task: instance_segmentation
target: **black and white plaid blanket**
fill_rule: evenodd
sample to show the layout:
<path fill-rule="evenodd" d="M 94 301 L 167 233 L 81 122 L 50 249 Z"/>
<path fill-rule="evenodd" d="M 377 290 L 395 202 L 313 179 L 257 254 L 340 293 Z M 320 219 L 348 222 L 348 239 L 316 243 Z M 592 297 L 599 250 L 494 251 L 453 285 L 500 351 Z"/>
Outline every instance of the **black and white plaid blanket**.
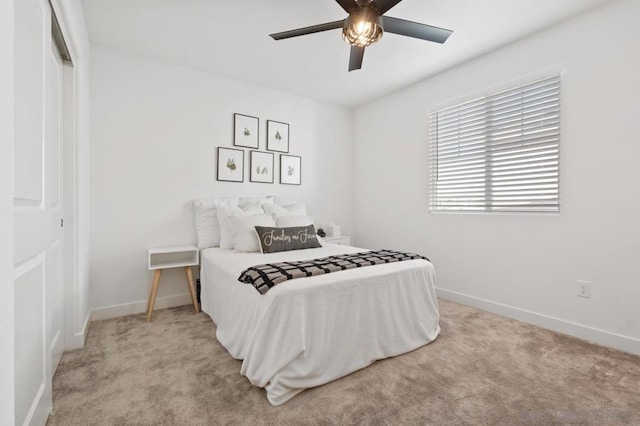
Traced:
<path fill-rule="evenodd" d="M 261 294 L 265 294 L 269 289 L 282 282 L 296 278 L 307 277 L 356 268 L 416 259 L 430 260 L 425 257 L 416 254 L 385 250 L 372 251 L 331 256 L 312 260 L 272 263 L 253 266 L 242 272 L 238 280 L 244 283 L 253 285 Z"/>

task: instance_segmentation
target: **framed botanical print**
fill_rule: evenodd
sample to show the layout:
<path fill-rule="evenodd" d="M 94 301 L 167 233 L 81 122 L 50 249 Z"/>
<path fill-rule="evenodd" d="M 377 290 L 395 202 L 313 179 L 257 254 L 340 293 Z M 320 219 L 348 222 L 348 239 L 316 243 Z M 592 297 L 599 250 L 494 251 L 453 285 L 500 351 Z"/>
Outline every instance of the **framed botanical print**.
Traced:
<path fill-rule="evenodd" d="M 274 183 L 274 154 L 272 153 L 250 150 L 250 182 L 270 183 Z"/>
<path fill-rule="evenodd" d="M 288 155 L 280 154 L 280 184 L 301 185 L 301 157 L 297 156 Z"/>
<path fill-rule="evenodd" d="M 228 148 L 218 147 L 217 178 L 218 181 L 240 182 L 244 182 L 244 150 L 232 149 Z"/>
<path fill-rule="evenodd" d="M 259 118 L 236 113 L 234 115 L 234 146 L 253 148 L 258 149 L 259 147 Z"/>
<path fill-rule="evenodd" d="M 289 151 L 289 124 L 271 120 L 267 120 L 267 150 L 288 153 Z"/>

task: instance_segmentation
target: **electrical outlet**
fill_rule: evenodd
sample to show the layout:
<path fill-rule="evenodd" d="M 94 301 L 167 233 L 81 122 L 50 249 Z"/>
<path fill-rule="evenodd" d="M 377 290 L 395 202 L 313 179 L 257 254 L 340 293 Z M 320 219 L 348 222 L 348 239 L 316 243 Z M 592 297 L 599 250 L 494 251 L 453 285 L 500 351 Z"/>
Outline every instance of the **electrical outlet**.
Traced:
<path fill-rule="evenodd" d="M 581 297 L 588 298 L 590 298 L 590 282 L 586 281 L 578 280 L 578 291 L 577 295 Z"/>

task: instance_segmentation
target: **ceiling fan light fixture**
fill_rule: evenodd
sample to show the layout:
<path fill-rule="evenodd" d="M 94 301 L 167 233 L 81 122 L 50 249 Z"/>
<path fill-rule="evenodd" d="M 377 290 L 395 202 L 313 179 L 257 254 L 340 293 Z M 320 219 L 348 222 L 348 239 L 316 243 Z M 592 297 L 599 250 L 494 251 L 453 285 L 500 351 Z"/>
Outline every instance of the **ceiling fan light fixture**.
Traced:
<path fill-rule="evenodd" d="M 383 34 L 382 18 L 373 10 L 367 7 L 364 7 L 359 10 L 351 14 L 345 21 L 343 29 L 343 39 L 349 44 L 353 46 L 364 47 L 368 46 L 380 40 Z"/>
<path fill-rule="evenodd" d="M 385 31 L 399 35 L 443 44 L 453 32 L 451 30 L 392 17 L 385 15 L 388 11 L 403 0 L 335 0 L 348 15 L 346 19 L 338 20 L 277 33 L 269 35 L 275 40 L 280 40 L 332 30 L 342 29 L 343 39 L 350 45 L 349 64 L 349 71 L 361 69 L 365 50 L 368 46 L 379 41 Z"/>

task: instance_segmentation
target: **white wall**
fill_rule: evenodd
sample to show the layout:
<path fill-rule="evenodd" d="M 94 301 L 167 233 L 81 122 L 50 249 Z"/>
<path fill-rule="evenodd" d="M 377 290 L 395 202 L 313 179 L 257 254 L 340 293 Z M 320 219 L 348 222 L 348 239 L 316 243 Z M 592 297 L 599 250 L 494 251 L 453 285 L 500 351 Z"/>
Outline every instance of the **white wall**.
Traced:
<path fill-rule="evenodd" d="M 14 30 L 14 14 L 13 1 L 2 1 L 0 5 L 0 93 L 4 94 L 0 98 L 0 342 L 0 393 L 0 425 L 12 425 L 15 421 L 15 368 L 14 296 L 13 273 L 13 131 L 14 115 L 13 110 L 14 100 L 13 96 Z"/>
<path fill-rule="evenodd" d="M 351 210 L 352 191 L 351 114 L 350 110 L 179 67 L 112 49 L 92 45 L 91 80 L 91 305 L 96 318 L 145 310 L 152 275 L 146 268 L 146 250 L 152 247 L 196 243 L 192 206 L 193 199 L 231 195 L 249 196 L 274 194 L 304 200 L 317 221 L 332 220 L 342 225 L 346 234 L 353 229 Z M 302 186 L 250 183 L 245 171 L 245 183 L 216 182 L 216 147 L 232 147 L 233 112 L 260 117 L 260 149 L 265 150 L 266 119 L 290 123 L 290 154 L 302 156 Z M 162 274 L 158 307 L 189 301 L 184 272 L 178 269 Z"/>
<path fill-rule="evenodd" d="M 359 109 L 354 112 L 355 208 L 357 241 L 368 247 L 388 247 L 416 251 L 431 258 L 437 269 L 440 295 L 640 354 L 640 280 L 637 267 L 640 250 L 640 166 L 640 119 L 640 57 L 638 53 L 640 1 L 624 0 L 615 2 L 441 74 Z M 561 213 L 557 215 L 517 215 L 429 214 L 427 210 L 427 114 L 438 105 L 541 70 L 559 67 L 564 69 L 562 86 Z M 591 299 L 577 298 L 577 279 L 591 281 Z"/>

